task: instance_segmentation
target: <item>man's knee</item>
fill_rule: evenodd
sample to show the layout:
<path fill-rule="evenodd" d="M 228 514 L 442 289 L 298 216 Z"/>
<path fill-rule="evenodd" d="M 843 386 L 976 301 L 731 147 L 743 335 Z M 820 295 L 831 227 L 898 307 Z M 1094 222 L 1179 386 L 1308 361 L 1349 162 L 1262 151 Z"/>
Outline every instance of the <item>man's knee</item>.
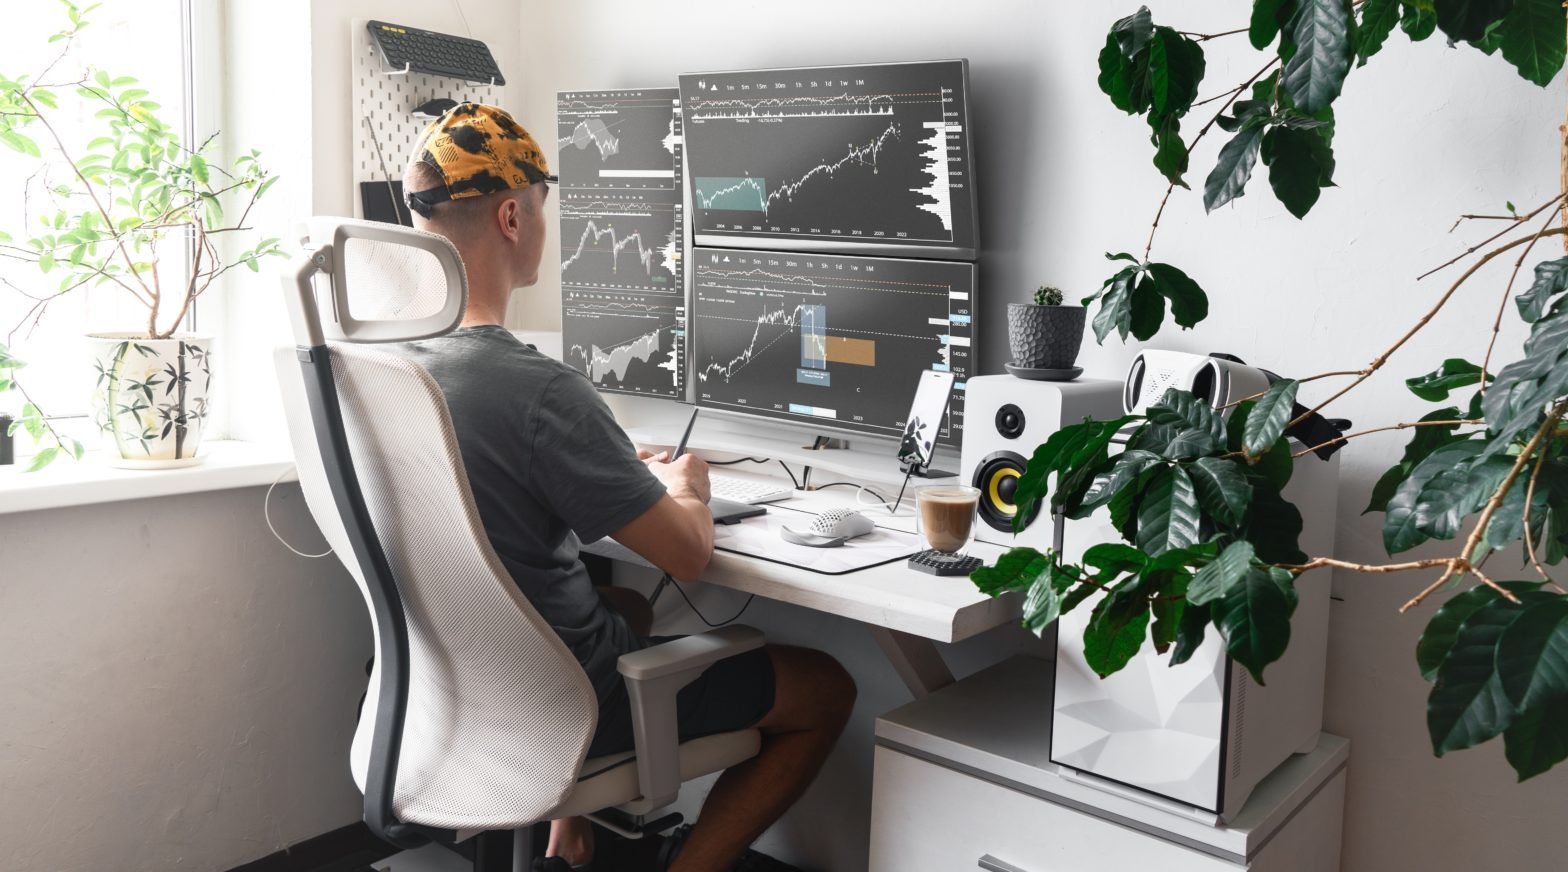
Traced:
<path fill-rule="evenodd" d="M 793 721 L 808 721 L 813 726 L 841 728 L 852 712 L 857 693 L 856 685 L 847 670 L 832 656 L 815 649 L 770 645 L 769 649 L 775 668 L 775 711 Z"/>

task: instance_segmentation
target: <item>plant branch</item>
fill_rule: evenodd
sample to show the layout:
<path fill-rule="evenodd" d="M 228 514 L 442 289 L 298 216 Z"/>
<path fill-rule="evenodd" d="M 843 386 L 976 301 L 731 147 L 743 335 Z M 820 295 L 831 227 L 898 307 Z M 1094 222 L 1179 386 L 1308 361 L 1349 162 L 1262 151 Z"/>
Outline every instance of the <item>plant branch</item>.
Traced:
<path fill-rule="evenodd" d="M 1482 361 L 1479 388 L 1480 393 L 1484 396 L 1487 386 L 1487 376 L 1489 363 L 1500 331 L 1501 322 L 1517 276 L 1525 259 L 1548 227 L 1557 216 L 1555 212 L 1548 212 L 1546 219 L 1516 260 L 1498 307 L 1485 354 Z"/>
<path fill-rule="evenodd" d="M 1292 458 L 1299 458 L 1327 446 L 1341 443 L 1353 438 L 1374 433 L 1426 426 L 1455 425 L 1468 425 L 1485 424 L 1484 419 L 1458 419 L 1456 420 L 1441 420 L 1408 422 L 1373 428 L 1342 435 L 1292 454 Z"/>
<path fill-rule="evenodd" d="M 1189 37 L 1198 42 L 1202 42 L 1226 36 L 1248 32 L 1249 28 L 1245 27 L 1211 34 L 1203 34 L 1187 31 L 1178 31 L 1179 34 Z"/>
<path fill-rule="evenodd" d="M 1527 484 L 1522 521 L 1523 537 L 1529 561 L 1546 582 L 1556 584 L 1542 564 L 1537 554 L 1531 529 L 1532 503 L 1538 478 L 1547 458 L 1547 452 L 1541 451 Z"/>
<path fill-rule="evenodd" d="M 1460 287 L 1483 266 L 1496 257 L 1517 246 L 1534 241 L 1528 237 L 1511 241 L 1488 252 L 1480 258 L 1443 293 L 1432 308 L 1421 317 L 1417 323 L 1388 348 L 1372 360 L 1366 369 L 1352 382 L 1290 422 L 1287 427 L 1297 424 L 1318 412 L 1335 400 L 1357 387 L 1384 365 L 1391 356 L 1427 324 L 1437 314 Z M 1545 230 L 1536 236 L 1568 234 L 1568 228 L 1559 227 Z"/>
<path fill-rule="evenodd" d="M 1560 193 L 1542 205 L 1519 217 L 1509 226 L 1490 237 L 1470 247 L 1460 254 L 1438 266 L 1418 276 L 1416 280 L 1420 281 L 1454 264 L 1507 234 L 1520 224 L 1552 206 L 1563 200 L 1564 194 Z"/>

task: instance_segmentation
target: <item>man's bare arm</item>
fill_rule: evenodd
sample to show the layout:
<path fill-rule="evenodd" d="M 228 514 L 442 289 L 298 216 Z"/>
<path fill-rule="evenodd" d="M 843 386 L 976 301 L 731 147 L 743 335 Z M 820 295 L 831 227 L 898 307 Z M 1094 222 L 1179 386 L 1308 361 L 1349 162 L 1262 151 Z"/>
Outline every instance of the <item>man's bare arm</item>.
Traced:
<path fill-rule="evenodd" d="M 685 581 L 697 580 L 707 566 L 713 551 L 713 521 L 707 502 L 709 491 L 707 466 L 701 459 L 689 454 L 668 463 L 662 462 L 662 457 L 644 454 L 643 459 L 649 462 L 649 467 L 668 487 L 669 493 L 632 521 L 612 534 L 615 539 L 673 577 Z"/>

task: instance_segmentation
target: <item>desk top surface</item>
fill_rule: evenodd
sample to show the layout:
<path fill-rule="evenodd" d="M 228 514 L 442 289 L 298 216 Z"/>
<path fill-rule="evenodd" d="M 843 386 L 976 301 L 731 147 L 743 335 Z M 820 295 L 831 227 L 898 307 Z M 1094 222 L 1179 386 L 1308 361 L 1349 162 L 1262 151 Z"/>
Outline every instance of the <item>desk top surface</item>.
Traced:
<path fill-rule="evenodd" d="M 1015 594 L 995 599 L 980 593 L 966 577 L 937 577 L 912 570 L 900 561 L 837 575 L 827 575 L 746 555 L 717 550 L 703 578 L 704 582 L 850 618 L 861 622 L 943 642 L 960 641 L 1001 625 L 1018 621 L 1021 601 Z M 914 532 L 913 490 L 918 481 L 913 479 L 896 516 L 874 506 L 856 505 L 858 492 L 848 486 L 802 493 L 780 504 L 816 513 L 831 508 L 860 508 L 880 526 Z M 643 559 L 613 540 L 606 539 L 584 546 L 584 552 L 648 566 Z M 990 562 L 1007 550 L 999 546 L 974 541 L 967 552 Z M 775 481 L 772 477 L 730 466 L 714 468 L 715 473 L 740 478 Z M 891 498 L 897 491 L 888 493 L 878 484 L 877 493 Z"/>

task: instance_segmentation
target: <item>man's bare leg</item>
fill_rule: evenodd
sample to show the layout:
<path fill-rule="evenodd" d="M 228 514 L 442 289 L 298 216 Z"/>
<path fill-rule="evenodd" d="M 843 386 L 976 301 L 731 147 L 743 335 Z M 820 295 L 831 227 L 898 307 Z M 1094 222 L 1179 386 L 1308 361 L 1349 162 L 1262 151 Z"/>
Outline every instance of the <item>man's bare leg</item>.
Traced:
<path fill-rule="evenodd" d="M 594 846 L 591 824 L 584 816 L 552 821 L 545 857 L 560 857 L 572 866 L 585 865 L 593 860 Z M 653 616 L 651 604 L 638 591 L 622 587 L 600 587 L 596 590 L 609 607 L 622 615 L 635 634 L 645 637 L 650 635 Z"/>
<path fill-rule="evenodd" d="M 797 647 L 768 645 L 776 676 L 774 706 L 756 727 L 763 732 L 760 754 L 725 771 L 709 794 L 698 819 L 671 868 L 672 872 L 720 872 L 729 868 L 756 838 L 795 802 L 815 778 L 850 717 L 856 693 L 852 678 L 834 658 L 819 651 Z"/>

